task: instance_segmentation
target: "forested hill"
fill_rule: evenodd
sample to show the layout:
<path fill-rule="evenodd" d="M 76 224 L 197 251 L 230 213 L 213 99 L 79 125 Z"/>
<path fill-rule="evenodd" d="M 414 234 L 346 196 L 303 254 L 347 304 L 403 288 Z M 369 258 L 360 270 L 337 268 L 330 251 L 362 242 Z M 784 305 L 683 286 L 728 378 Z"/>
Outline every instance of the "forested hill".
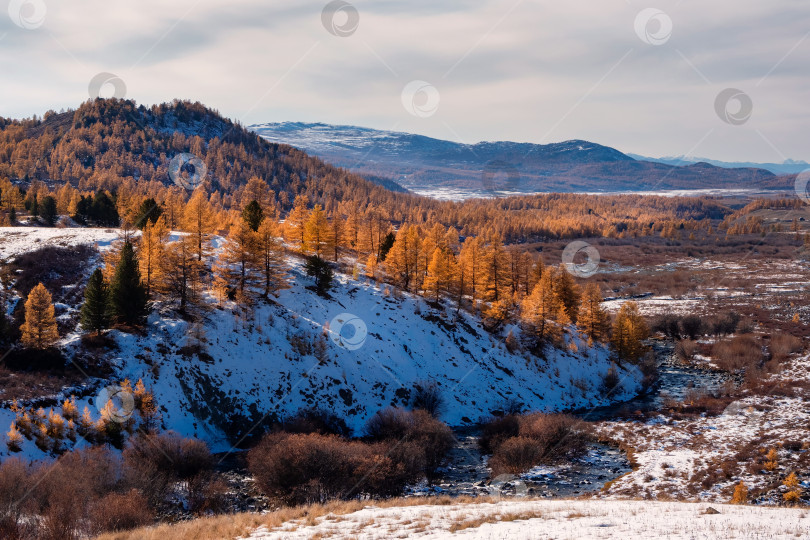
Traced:
<path fill-rule="evenodd" d="M 12 180 L 40 180 L 46 183 L 70 183 L 80 189 L 106 189 L 114 192 L 127 180 L 170 185 L 169 167 L 172 157 L 182 153 L 190 153 L 202 159 L 207 167 L 205 181 L 209 192 L 219 192 L 224 199 L 237 194 L 252 176 L 264 179 L 275 193 L 282 210 L 290 209 L 296 195 L 305 194 L 315 201 L 330 197 L 339 200 L 353 200 L 381 204 L 399 195 L 359 176 L 347 173 L 288 145 L 271 143 L 201 104 L 182 101 L 146 107 L 129 100 L 99 99 L 82 104 L 77 110 L 59 113 L 49 112 L 42 118 L 23 120 L 0 119 L 0 176 Z"/>
<path fill-rule="evenodd" d="M 76 111 L 46 113 L 42 119 L 12 120 L 0 119 L 0 223 L 12 223 L 12 209 L 28 210 L 36 197 L 55 196 L 59 213 L 73 215 L 79 196 L 93 196 L 104 190 L 122 217 L 135 214 L 144 200 L 154 200 L 166 210 L 170 226 L 174 226 L 171 217 L 188 199 L 192 191 L 171 181 L 170 166 L 181 153 L 196 156 L 205 170 L 201 185 L 214 212 L 222 216 L 232 211 L 240 212 L 246 203 L 257 199 L 268 213 L 283 218 L 291 211 L 298 196 L 302 207 L 320 205 L 329 219 L 362 221 L 376 230 L 406 222 L 454 227 L 462 236 L 497 235 L 507 243 L 538 241 L 545 239 L 621 235 L 648 235 L 683 227 L 684 221 L 721 219 L 732 212 L 719 200 L 691 198 L 559 194 L 525 195 L 499 199 L 475 199 L 462 202 L 441 201 L 393 189 L 333 166 L 288 145 L 268 141 L 201 104 L 182 101 L 146 107 L 127 100 L 99 99 L 84 103 Z"/>

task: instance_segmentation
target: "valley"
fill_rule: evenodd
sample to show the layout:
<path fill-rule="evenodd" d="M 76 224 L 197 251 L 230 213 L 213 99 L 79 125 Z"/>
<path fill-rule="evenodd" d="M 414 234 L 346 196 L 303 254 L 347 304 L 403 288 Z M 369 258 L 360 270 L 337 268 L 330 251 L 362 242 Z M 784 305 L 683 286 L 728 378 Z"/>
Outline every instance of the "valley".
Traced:
<path fill-rule="evenodd" d="M 20 486 L 24 510 L 6 514 L 9 530 L 30 534 L 25 515 L 38 515 L 43 528 L 65 521 L 86 537 L 116 532 L 104 519 L 117 515 L 129 524 L 117 538 L 141 538 L 170 526 L 174 538 L 221 515 L 240 516 L 231 537 L 286 534 L 298 529 L 294 516 L 340 500 L 349 512 L 365 512 L 362 505 L 502 504 L 537 513 L 547 504 L 619 504 L 627 500 L 687 501 L 694 504 L 804 505 L 807 499 L 806 442 L 808 288 L 806 268 L 810 212 L 800 200 L 749 191 L 611 194 L 546 193 L 443 201 L 396 189 L 339 169 L 285 145 L 269 143 L 194 103 L 147 109 L 127 103 L 96 101 L 74 111 L 6 128 L 53 144 L 53 150 L 0 164 L 0 266 L 3 354 L 0 369 L 0 484 Z M 86 135 L 105 132 L 110 141 L 91 168 L 74 161 Z M 178 157 L 198 168 L 161 163 L 162 151 L 196 150 L 204 157 Z M 97 172 L 114 154 L 133 176 Z M 485 536 L 488 521 L 507 514 L 488 512 L 468 527 Z M 263 528 L 257 513 L 283 511 L 274 525 Z M 69 488 L 58 483 L 75 475 L 84 479 Z M 126 141 L 151 139 L 137 149 Z"/>

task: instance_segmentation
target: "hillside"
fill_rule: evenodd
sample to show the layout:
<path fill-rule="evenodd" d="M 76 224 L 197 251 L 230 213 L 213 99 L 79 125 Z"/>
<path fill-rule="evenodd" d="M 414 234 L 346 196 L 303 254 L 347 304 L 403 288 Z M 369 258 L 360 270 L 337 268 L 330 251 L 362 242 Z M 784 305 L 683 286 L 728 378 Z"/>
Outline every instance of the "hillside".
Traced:
<path fill-rule="evenodd" d="M 292 285 L 270 304 L 258 303 L 247 309 L 226 301 L 221 307 L 209 296 L 202 304 L 199 321 L 190 323 L 166 305 L 158 304 L 143 333 L 110 332 L 116 346 L 103 356 L 112 366 L 111 382 L 142 379 L 155 395 L 164 428 L 207 441 L 214 451 L 225 451 L 273 422 L 293 415 L 302 408 L 324 408 L 342 417 L 360 435 L 367 419 L 383 407 L 408 405 L 415 385 L 435 383 L 446 403 L 441 419 L 456 427 L 471 424 L 514 401 L 538 410 L 558 410 L 605 404 L 599 384 L 611 365 L 606 348 L 578 341 L 578 354 L 549 348 L 545 359 L 509 353 L 499 336 L 488 333 L 477 318 L 462 312 L 455 322 L 455 309 L 444 309 L 417 297 L 340 273 L 330 299 L 311 292 L 312 280 L 304 275 L 299 259 L 291 256 Z M 46 230 L 20 227 L 7 231 L 0 246 L 0 257 L 9 257 L 46 245 L 73 246 L 92 243 L 106 250 L 112 235 L 105 229 Z M 633 366 L 622 372 L 623 386 L 610 401 L 626 400 L 640 390 L 640 372 Z M 80 339 L 80 328 L 75 328 L 59 342 L 69 358 L 88 354 Z M 64 399 L 76 391 L 81 411 L 107 382 L 90 380 L 92 391 L 67 389 L 53 398 Z M 348 313 L 359 317 L 367 331 L 355 334 L 350 326 L 336 329 L 336 317 Z M 14 418 L 7 401 L 0 410 L 0 425 L 8 425 Z M 23 451 L 32 458 L 43 455 L 29 440 Z M 68 319 L 78 305 L 64 306 Z M 217 254 L 223 242 L 221 238 L 215 240 Z M 4 444 L 0 455 L 9 455 Z"/>
<path fill-rule="evenodd" d="M 251 125 L 251 129 L 269 141 L 290 144 L 337 166 L 344 167 L 360 174 L 386 177 L 417 193 L 440 198 L 454 199 L 515 193 L 552 192 L 622 192 L 675 190 L 730 189 L 766 189 L 782 185 L 770 171 L 751 167 L 723 168 L 700 162 L 681 166 L 649 160 L 637 160 L 612 148 L 585 141 L 575 140 L 543 145 L 508 142 L 480 142 L 476 144 L 462 144 L 406 133 L 374 130 L 360 127 L 286 122 Z"/>
<path fill-rule="evenodd" d="M 183 153 L 194 154 L 205 164 L 204 186 L 211 192 L 216 192 L 229 203 L 232 196 L 238 196 L 251 177 L 265 178 L 274 192 L 281 210 L 289 210 L 296 195 L 305 194 L 313 200 L 329 197 L 345 201 L 373 201 L 380 205 L 396 197 L 391 191 L 362 178 L 337 169 L 290 146 L 266 142 L 239 125 L 198 103 L 176 101 L 148 108 L 131 101 L 111 99 L 98 99 L 84 103 L 74 111 L 46 113 L 43 117 L 24 120 L 0 119 L 0 175 L 26 188 L 31 181 L 38 180 L 52 186 L 67 182 L 81 189 L 106 189 L 117 192 L 122 185 L 139 186 L 144 192 L 174 185 L 169 170 L 172 158 Z"/>

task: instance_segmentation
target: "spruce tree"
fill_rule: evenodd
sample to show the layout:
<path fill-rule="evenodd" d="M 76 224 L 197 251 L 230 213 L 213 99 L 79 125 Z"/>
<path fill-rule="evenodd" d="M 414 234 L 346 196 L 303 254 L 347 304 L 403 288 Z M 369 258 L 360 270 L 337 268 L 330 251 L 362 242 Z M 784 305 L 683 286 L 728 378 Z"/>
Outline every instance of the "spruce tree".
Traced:
<path fill-rule="evenodd" d="M 136 326 L 144 324 L 149 311 L 148 298 L 145 287 L 142 286 L 138 262 L 131 243 L 126 241 L 122 249 L 120 259 L 117 265 L 110 288 L 110 302 L 112 313 L 118 323 L 127 325 Z"/>
<path fill-rule="evenodd" d="M 54 226 L 58 218 L 58 214 L 56 200 L 51 196 L 46 196 L 42 202 L 40 210 L 40 215 L 47 226 Z"/>
<path fill-rule="evenodd" d="M 139 229 L 143 230 L 147 223 L 155 223 L 161 215 L 163 211 L 159 204 L 158 204 L 154 198 L 147 198 L 142 202 L 137 211 L 135 221 L 135 226 Z"/>
<path fill-rule="evenodd" d="M 242 218 L 252 231 L 256 232 L 264 219 L 263 211 L 260 205 L 256 200 L 253 200 L 246 205 L 242 212 Z"/>
<path fill-rule="evenodd" d="M 101 269 L 96 269 L 91 276 L 85 290 L 85 300 L 81 310 L 81 323 L 84 329 L 89 332 L 96 331 L 97 335 L 100 335 L 102 330 L 109 328 L 110 324 L 110 317 L 109 294 L 107 285 L 104 281 Z"/>

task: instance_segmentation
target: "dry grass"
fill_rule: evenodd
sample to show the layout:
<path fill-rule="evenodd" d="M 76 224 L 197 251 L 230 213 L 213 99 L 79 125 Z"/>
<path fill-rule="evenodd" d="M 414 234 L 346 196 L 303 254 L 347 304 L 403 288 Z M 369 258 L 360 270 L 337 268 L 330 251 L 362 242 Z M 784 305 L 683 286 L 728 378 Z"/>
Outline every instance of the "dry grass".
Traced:
<path fill-rule="evenodd" d="M 539 511 L 526 511 L 524 512 L 516 512 L 500 513 L 466 519 L 460 518 L 449 526 L 449 531 L 452 533 L 467 529 L 476 528 L 488 523 L 496 523 L 516 521 L 523 521 L 533 519 L 541 519 L 545 516 Z M 574 517 L 584 517 L 582 514 Z"/>
<path fill-rule="evenodd" d="M 319 519 L 330 515 L 339 516 L 353 513 L 372 505 L 381 508 L 433 505 L 476 504 L 493 503 L 497 500 L 486 497 L 437 497 L 435 498 L 398 498 L 376 501 L 338 501 L 329 503 L 283 508 L 265 514 L 253 513 L 246 513 L 222 515 L 173 524 L 163 524 L 124 532 L 103 534 L 95 538 L 98 540 L 215 540 L 234 539 L 245 535 L 262 526 L 272 529 L 300 520 L 304 524 L 314 524 Z"/>

